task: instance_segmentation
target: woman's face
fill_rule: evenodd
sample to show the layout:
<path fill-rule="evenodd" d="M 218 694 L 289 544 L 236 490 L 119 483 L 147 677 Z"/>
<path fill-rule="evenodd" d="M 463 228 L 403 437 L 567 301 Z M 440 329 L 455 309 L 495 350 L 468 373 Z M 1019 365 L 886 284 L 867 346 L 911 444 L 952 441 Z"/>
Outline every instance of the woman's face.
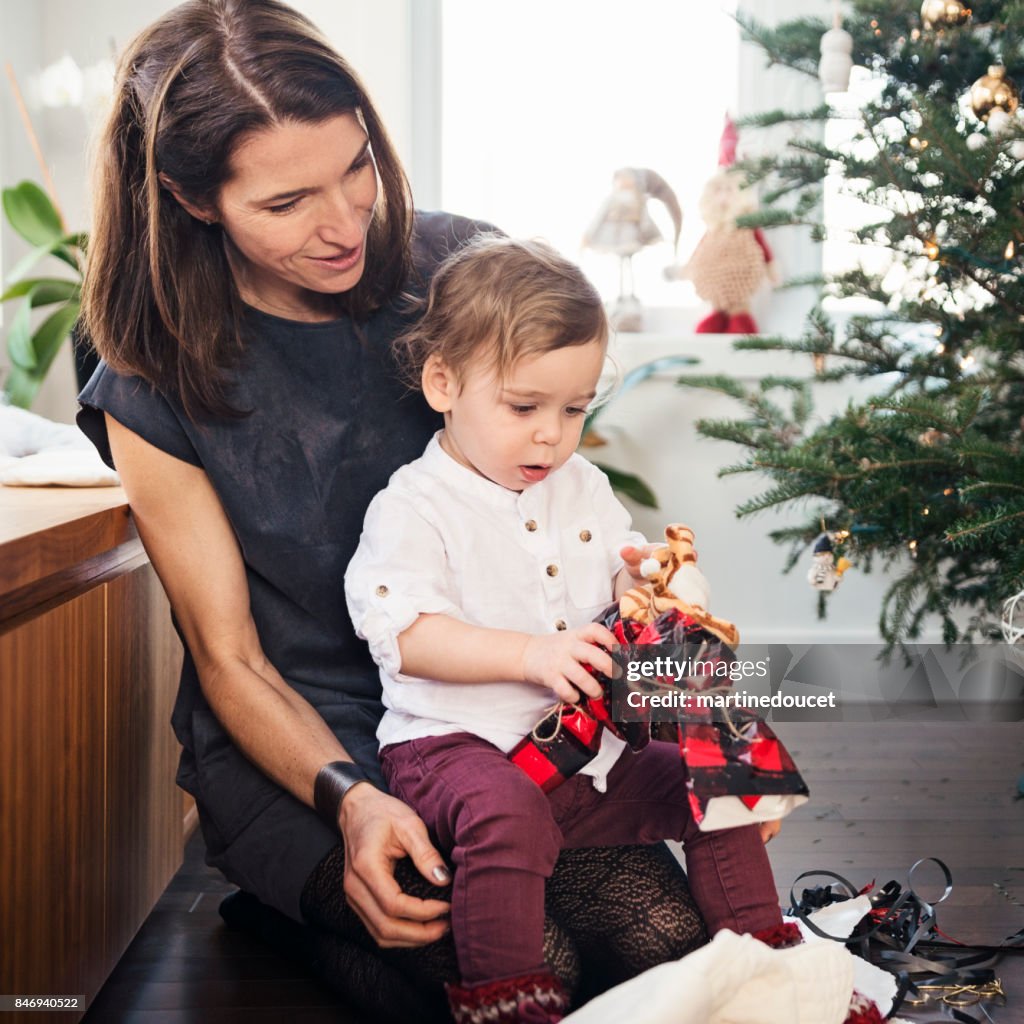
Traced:
<path fill-rule="evenodd" d="M 317 124 L 288 121 L 248 136 L 234 151 L 230 163 L 232 173 L 219 194 L 216 215 L 230 241 L 229 256 L 241 296 L 247 303 L 267 312 L 292 319 L 321 319 L 329 315 L 326 297 L 351 289 L 359 281 L 365 266 L 365 242 L 378 192 L 377 175 L 365 130 L 354 113 L 346 113 Z"/>

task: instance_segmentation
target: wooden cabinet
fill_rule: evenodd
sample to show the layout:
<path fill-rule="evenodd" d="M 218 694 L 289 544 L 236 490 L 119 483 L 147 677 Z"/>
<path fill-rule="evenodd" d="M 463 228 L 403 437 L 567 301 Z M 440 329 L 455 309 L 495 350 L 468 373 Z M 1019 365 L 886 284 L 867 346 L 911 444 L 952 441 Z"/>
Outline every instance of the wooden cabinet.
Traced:
<path fill-rule="evenodd" d="M 181 646 L 171 626 L 168 604 L 138 541 L 121 490 L 0 489 L 0 995 L 81 995 L 85 1000 L 78 1013 L 31 1013 L 30 1021 L 78 1021 L 182 861 L 182 798 L 173 781 L 179 751 L 168 723 L 181 661 Z"/>

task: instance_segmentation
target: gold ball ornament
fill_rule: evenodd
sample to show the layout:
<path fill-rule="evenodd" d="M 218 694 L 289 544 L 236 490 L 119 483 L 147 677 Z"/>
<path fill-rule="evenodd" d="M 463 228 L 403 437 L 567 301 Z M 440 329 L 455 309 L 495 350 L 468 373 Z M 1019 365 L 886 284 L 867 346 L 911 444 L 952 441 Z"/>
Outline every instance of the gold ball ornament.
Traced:
<path fill-rule="evenodd" d="M 994 110 L 1002 110 L 1008 115 L 1014 114 L 1019 104 L 1019 91 L 1014 83 L 1005 77 L 1005 68 L 1001 65 L 994 65 L 989 67 L 988 73 L 977 80 L 971 87 L 969 96 L 971 108 L 976 117 L 986 122 Z"/>
<path fill-rule="evenodd" d="M 959 0 L 924 0 L 921 9 L 921 17 L 924 28 L 930 30 L 937 28 L 954 27 L 964 24 L 972 15 L 971 9 Z"/>

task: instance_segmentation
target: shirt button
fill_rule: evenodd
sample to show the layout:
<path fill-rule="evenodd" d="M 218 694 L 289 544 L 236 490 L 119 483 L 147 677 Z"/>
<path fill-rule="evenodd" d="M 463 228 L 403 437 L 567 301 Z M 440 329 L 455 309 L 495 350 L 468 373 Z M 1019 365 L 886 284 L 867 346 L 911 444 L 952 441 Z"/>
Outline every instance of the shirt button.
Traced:
<path fill-rule="evenodd" d="M 550 577 L 554 577 L 558 575 L 559 569 L 557 565 L 553 564 L 549 564 L 546 568 L 547 575 Z"/>
<path fill-rule="evenodd" d="M 537 524 L 535 520 L 531 519 L 524 523 L 525 528 L 529 532 L 534 532 L 537 528 Z"/>
<path fill-rule="evenodd" d="M 556 621 L 555 626 L 556 630 L 563 631 L 567 629 L 567 624 L 564 619 L 560 619 Z"/>
<path fill-rule="evenodd" d="M 376 588 L 376 592 L 377 596 L 384 597 L 389 594 L 389 588 L 385 585 L 381 585 Z"/>
<path fill-rule="evenodd" d="M 580 532 L 579 537 L 582 542 L 587 543 L 591 541 L 592 537 L 591 531 L 585 529 Z"/>

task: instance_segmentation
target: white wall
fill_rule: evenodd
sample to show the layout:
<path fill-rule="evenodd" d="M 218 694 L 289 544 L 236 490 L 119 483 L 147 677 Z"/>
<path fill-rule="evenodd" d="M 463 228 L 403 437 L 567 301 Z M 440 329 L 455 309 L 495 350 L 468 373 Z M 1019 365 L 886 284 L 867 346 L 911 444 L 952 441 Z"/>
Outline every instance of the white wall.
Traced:
<path fill-rule="evenodd" d="M 772 544 L 767 533 L 782 526 L 803 524 L 803 517 L 795 511 L 767 512 L 740 520 L 733 509 L 768 488 L 767 479 L 750 473 L 718 478 L 719 468 L 743 461 L 747 451 L 731 443 L 697 438 L 696 420 L 739 418 L 741 406 L 717 393 L 677 387 L 674 380 L 682 374 L 728 374 L 752 389 L 765 374 L 812 378 L 811 357 L 779 353 L 734 353 L 729 337 L 675 332 L 618 336 L 615 353 L 624 370 L 664 356 L 687 355 L 700 359 L 699 365 L 661 372 L 616 399 L 597 423 L 597 432 L 609 442 L 605 447 L 585 450 L 588 458 L 640 475 L 655 491 L 660 507 L 654 511 L 629 503 L 637 527 L 652 541 L 661 540 L 667 522 L 684 522 L 695 531 L 700 564 L 711 583 L 713 613 L 736 622 L 744 641 L 765 643 L 872 642 L 878 639 L 877 617 L 886 577 L 852 568 L 828 600 L 828 618 L 817 619 L 817 594 L 806 581 L 810 555 L 787 575 L 781 575 L 789 549 Z M 853 389 L 813 384 L 816 413 L 820 418 L 843 409 Z"/>

